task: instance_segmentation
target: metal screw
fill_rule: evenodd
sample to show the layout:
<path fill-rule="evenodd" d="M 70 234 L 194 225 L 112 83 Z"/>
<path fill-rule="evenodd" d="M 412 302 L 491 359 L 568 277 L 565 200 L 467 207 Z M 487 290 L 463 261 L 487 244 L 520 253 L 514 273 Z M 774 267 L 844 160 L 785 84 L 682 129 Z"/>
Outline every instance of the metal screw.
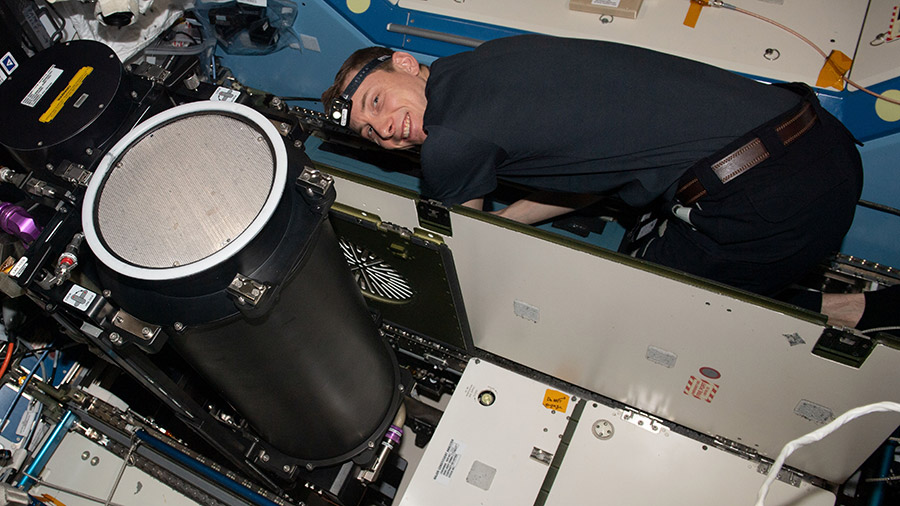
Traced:
<path fill-rule="evenodd" d="M 109 339 L 111 343 L 117 346 L 121 345 L 124 342 L 121 336 L 117 333 L 114 332 L 109 334 Z"/>
<path fill-rule="evenodd" d="M 94 456 L 90 461 L 90 463 L 93 467 L 94 466 L 98 465 L 100 460 L 99 457 Z"/>
<path fill-rule="evenodd" d="M 81 459 L 86 461 L 87 460 L 90 458 L 90 452 L 88 451 L 84 451 L 81 456 Z"/>
<path fill-rule="evenodd" d="M 367 447 L 371 449 L 375 447 L 375 443 L 373 441 L 369 441 L 367 444 Z"/>
<path fill-rule="evenodd" d="M 148 327 L 143 327 L 141 332 L 143 337 L 147 338 L 151 337 L 153 333 Z"/>
<path fill-rule="evenodd" d="M 309 463 L 307 463 L 305 467 L 308 471 L 313 471 L 314 469 L 314 468 L 313 464 Z"/>
<path fill-rule="evenodd" d="M 297 141 L 294 141 L 293 146 L 298 149 L 303 147 L 303 142 L 299 140 L 295 140 Z"/>
<path fill-rule="evenodd" d="M 181 332 L 183 331 L 185 327 L 183 323 L 179 322 L 175 322 L 173 326 L 174 328 L 177 332 Z"/>
<path fill-rule="evenodd" d="M 266 453 L 261 453 L 260 458 L 261 461 L 264 462 L 268 462 L 270 458 Z"/>
<path fill-rule="evenodd" d="M 283 471 L 286 473 L 290 473 L 292 469 L 293 468 L 289 465 L 284 465 L 283 467 Z"/>
<path fill-rule="evenodd" d="M 91 149 L 90 147 L 85 149 L 85 153 L 88 155 L 92 155 L 93 153 L 92 147 Z"/>
<path fill-rule="evenodd" d="M 111 296 L 111 291 L 109 290 L 103 290 L 102 295 L 106 298 L 110 298 Z"/>

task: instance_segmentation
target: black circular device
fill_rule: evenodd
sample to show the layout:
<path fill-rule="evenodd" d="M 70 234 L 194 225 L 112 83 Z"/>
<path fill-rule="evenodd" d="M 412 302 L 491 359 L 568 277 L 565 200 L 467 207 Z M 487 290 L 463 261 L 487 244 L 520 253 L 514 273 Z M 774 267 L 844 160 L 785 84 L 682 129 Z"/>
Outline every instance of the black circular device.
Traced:
<path fill-rule="evenodd" d="M 0 125 L 0 144 L 8 148 L 24 167 L 32 170 L 63 159 L 79 162 L 106 147 L 133 107 L 132 90 L 126 81 L 123 65 L 111 48 L 99 42 L 88 40 L 77 40 L 54 45 L 23 61 L 0 87 L 0 105 L 4 118 Z"/>
<path fill-rule="evenodd" d="M 116 304 L 139 320 L 164 326 L 177 351 L 231 403 L 266 443 L 300 465 L 324 466 L 354 459 L 378 444 L 400 404 L 399 369 L 390 347 L 382 338 L 349 271 L 327 216 L 335 191 L 301 193 L 293 187 L 303 167 L 289 161 L 283 140 L 269 120 L 247 106 L 218 102 L 198 102 L 172 108 L 139 124 L 112 147 L 98 166 L 87 189 L 82 210 L 82 223 L 86 241 L 97 259 L 98 282 Z M 251 293 L 243 290 L 244 280 L 265 294 L 253 305 Z"/>

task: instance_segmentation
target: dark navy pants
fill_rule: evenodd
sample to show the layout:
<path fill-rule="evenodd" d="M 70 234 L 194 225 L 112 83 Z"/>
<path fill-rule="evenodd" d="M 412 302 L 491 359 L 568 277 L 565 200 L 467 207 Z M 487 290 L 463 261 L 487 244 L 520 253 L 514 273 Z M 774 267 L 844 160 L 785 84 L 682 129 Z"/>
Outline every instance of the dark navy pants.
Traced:
<path fill-rule="evenodd" d="M 801 277 L 830 254 L 839 251 L 843 237 L 850 227 L 863 184 L 862 167 L 855 140 L 839 121 L 819 106 L 814 97 L 812 101 L 817 110 L 818 121 L 811 129 L 777 155 L 759 164 L 730 182 L 713 189 L 692 206 L 689 223 L 671 216 L 662 231 L 638 256 L 647 260 L 763 295 L 773 295 Z"/>

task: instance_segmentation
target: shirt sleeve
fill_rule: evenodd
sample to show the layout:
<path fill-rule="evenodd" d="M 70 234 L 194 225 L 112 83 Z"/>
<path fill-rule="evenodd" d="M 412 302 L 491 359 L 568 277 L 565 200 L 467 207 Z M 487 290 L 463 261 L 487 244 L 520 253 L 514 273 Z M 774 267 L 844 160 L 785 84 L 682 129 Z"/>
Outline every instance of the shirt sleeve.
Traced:
<path fill-rule="evenodd" d="M 460 204 L 473 199 L 480 198 L 494 190 L 497 185 L 496 169 L 507 157 L 506 152 L 495 144 L 440 126 L 428 126 L 428 138 L 422 145 L 421 158 L 424 197 L 437 200 L 448 206 Z"/>

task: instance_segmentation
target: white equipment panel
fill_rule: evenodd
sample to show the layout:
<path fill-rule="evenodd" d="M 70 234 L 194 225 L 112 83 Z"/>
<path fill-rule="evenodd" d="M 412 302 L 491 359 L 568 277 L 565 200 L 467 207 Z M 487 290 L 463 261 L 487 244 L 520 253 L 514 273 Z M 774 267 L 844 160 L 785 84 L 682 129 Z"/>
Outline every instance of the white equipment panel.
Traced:
<path fill-rule="evenodd" d="M 475 347 L 704 434 L 732 441 L 773 460 L 786 443 L 812 431 L 851 408 L 882 401 L 900 402 L 900 350 L 877 344 L 861 368 L 850 367 L 812 354 L 812 349 L 825 328 L 810 315 L 775 302 L 595 248 L 556 241 L 536 229 L 461 208 L 451 213 L 453 235 L 443 239 L 451 247 Z M 789 457 L 786 465 L 836 483 L 843 483 L 900 424 L 900 414 L 882 413 L 857 420 L 817 444 L 802 448 Z M 319 167 L 334 174 L 339 202 L 411 230 L 418 226 L 415 199 L 368 185 L 365 180 Z"/>
<path fill-rule="evenodd" d="M 684 436 L 639 415 L 588 402 L 581 416 L 573 438 L 545 506 L 567 506 L 584 503 L 585 494 L 593 494 L 602 498 L 601 504 L 719 506 L 724 505 L 752 505 L 766 476 L 758 471 L 756 464 Z M 795 486 L 777 481 L 766 498 L 767 506 L 832 506 L 836 500 L 833 493 L 798 480 Z M 594 432 L 609 437 L 601 440 Z M 595 426 L 605 429 L 606 433 L 596 430 Z"/>
<path fill-rule="evenodd" d="M 131 465 L 127 466 L 116 485 L 117 477 L 122 467 L 123 459 L 94 442 L 75 432 L 68 432 L 42 471 L 40 478 L 50 484 L 79 492 L 106 501 L 116 483 L 115 491 L 110 503 L 131 506 L 194 506 L 198 504 L 141 470 Z M 36 496 L 47 494 L 69 506 L 95 506 L 98 502 L 42 485 L 36 485 L 30 490 L 30 494 Z"/>
<path fill-rule="evenodd" d="M 854 62 L 850 76 L 858 84 L 862 86 L 869 86 L 896 77 L 900 74 L 900 21 L 900 0 L 870 0 L 870 4 L 860 38 L 859 49 Z"/>
<path fill-rule="evenodd" d="M 691 505 L 752 504 L 765 476 L 757 472 L 756 465 L 737 456 L 708 447 L 641 416 L 587 401 L 574 429 L 574 435 L 568 445 L 559 446 L 570 418 L 575 418 L 577 404 L 586 402 L 559 392 L 555 388 L 481 360 L 473 359 L 468 365 L 399 506 L 455 506 L 459 505 L 518 506 L 541 504 L 548 506 L 569 506 L 575 504 Z M 833 506 L 835 495 L 807 484 L 774 483 L 767 500 L 768 506 Z M 487 391 L 496 393 L 496 401 L 491 407 L 479 404 L 480 393 Z M 560 410 L 543 405 L 549 398 Z M 550 460 L 559 468 L 553 477 Z M 533 452 L 547 460 L 541 461 L 531 456 Z"/>
<path fill-rule="evenodd" d="M 694 28 L 683 25 L 690 6 L 690 0 L 644 0 L 636 19 L 615 18 L 611 21 L 596 14 L 570 10 L 567 0 L 410 0 L 400 0 L 398 5 L 408 9 L 533 32 L 568 37 L 607 40 L 640 46 L 700 61 L 731 70 L 765 78 L 788 81 L 800 81 L 814 85 L 825 61 L 817 52 L 800 39 L 770 24 L 741 13 L 722 8 L 704 7 Z M 752 0 L 731 0 L 731 4 L 770 18 L 797 31 L 820 47 L 827 54 L 832 50 L 839 50 L 853 58 L 869 2 L 858 0 L 830 2 L 815 0 L 764 1 Z M 417 26 L 414 12 L 409 22 L 410 26 Z"/>
<path fill-rule="evenodd" d="M 534 504 L 549 467 L 549 461 L 556 452 L 567 423 L 567 413 L 572 409 L 571 395 L 477 359 L 472 359 L 462 377 L 401 501 L 399 506 L 522 505 Z M 532 459 L 533 454 L 548 458 L 544 461 Z M 485 396 L 493 396 L 494 402 L 488 406 Z"/>

